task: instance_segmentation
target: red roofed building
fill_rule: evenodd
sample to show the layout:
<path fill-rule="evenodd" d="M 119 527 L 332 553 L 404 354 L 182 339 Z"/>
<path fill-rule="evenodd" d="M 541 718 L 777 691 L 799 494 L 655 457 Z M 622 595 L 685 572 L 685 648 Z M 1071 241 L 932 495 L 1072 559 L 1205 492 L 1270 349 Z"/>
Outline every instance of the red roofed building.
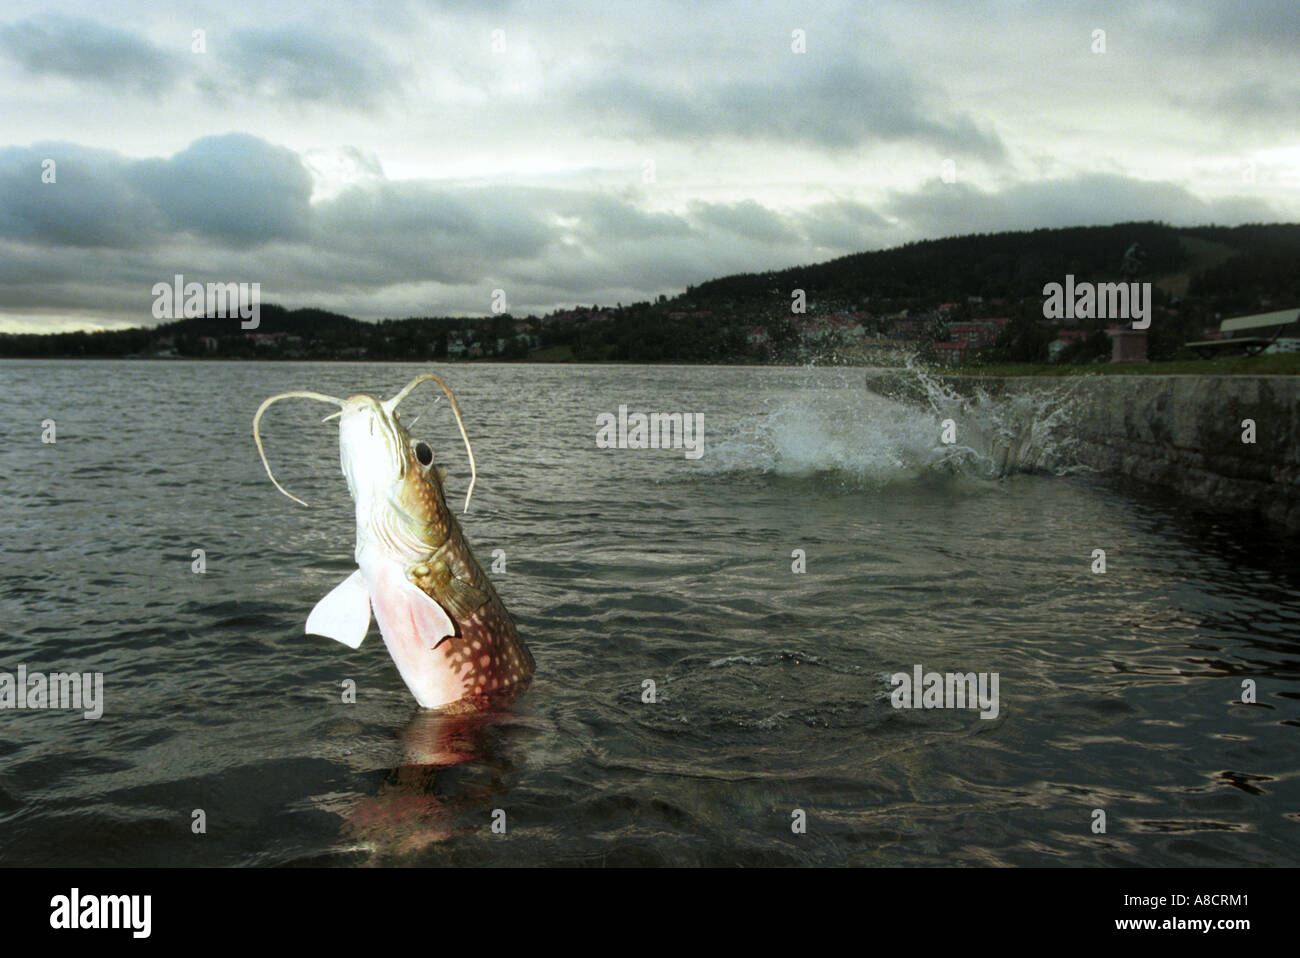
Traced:
<path fill-rule="evenodd" d="M 1009 320 L 1002 318 L 950 324 L 949 328 L 951 336 L 954 341 L 961 341 L 977 347 L 987 345 L 995 341 Z"/>
<path fill-rule="evenodd" d="M 958 365 L 964 362 L 966 352 L 970 344 L 962 341 L 950 341 L 948 342 L 937 342 L 933 344 L 937 352 L 939 362 L 946 365 Z"/>

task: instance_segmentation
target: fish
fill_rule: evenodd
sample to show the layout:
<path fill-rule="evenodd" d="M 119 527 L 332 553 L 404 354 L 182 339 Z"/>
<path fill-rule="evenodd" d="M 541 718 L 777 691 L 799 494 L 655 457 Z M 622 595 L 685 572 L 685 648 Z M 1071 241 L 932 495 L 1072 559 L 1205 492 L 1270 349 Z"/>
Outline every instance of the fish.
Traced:
<path fill-rule="evenodd" d="M 454 393 L 438 375 L 425 372 L 386 401 L 362 393 L 343 399 L 304 389 L 281 393 L 263 400 L 253 419 L 254 440 L 268 476 L 279 491 L 301 505 L 308 504 L 287 491 L 273 475 L 260 435 L 261 418 L 273 403 L 292 397 L 337 404 L 341 409 L 322 420 L 339 419 L 340 465 L 356 508 L 355 570 L 317 603 L 307 618 L 304 632 L 331 638 L 355 650 L 368 634 L 372 614 L 403 682 L 422 708 L 464 713 L 493 708 L 525 691 L 536 665 L 509 612 L 470 547 L 443 491 L 447 471 L 436 464 L 432 445 L 411 436 L 396 407 L 423 382 L 437 383 L 449 399 L 469 458 L 471 476 L 463 511 L 467 513 L 477 474 L 473 452 Z"/>

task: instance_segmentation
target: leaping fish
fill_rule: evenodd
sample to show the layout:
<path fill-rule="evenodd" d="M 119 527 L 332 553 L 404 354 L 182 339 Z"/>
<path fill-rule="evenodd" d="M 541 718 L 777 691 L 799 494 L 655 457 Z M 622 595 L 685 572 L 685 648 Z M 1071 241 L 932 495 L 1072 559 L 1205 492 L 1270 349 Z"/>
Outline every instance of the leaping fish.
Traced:
<path fill-rule="evenodd" d="M 442 484 L 447 472 L 436 465 L 430 443 L 411 437 L 396 408 L 421 382 L 437 382 L 449 399 L 470 459 L 471 476 L 464 507 L 467 512 L 476 477 L 474 457 L 453 392 L 437 374 L 422 374 L 387 401 L 359 393 L 345 400 L 312 391 L 292 391 L 270 397 L 260 404 L 253 421 L 254 440 L 268 475 L 278 490 L 301 505 L 308 505 L 285 490 L 270 471 L 259 430 L 260 420 L 270 405 L 285 398 L 304 398 L 336 404 L 341 409 L 325 419 L 339 418 L 340 461 L 356 509 L 355 571 L 318 602 L 306 620 L 305 632 L 332 638 L 352 648 L 358 648 L 368 631 L 372 611 L 401 677 L 422 707 L 466 711 L 482 708 L 525 689 L 533 673 L 534 660 L 492 584 L 471 551 L 456 518 L 446 504 Z"/>

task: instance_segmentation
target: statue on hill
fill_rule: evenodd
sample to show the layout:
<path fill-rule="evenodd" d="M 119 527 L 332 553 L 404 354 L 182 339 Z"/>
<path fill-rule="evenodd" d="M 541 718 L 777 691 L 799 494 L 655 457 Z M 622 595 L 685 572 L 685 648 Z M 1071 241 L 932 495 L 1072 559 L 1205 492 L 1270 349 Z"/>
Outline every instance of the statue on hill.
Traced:
<path fill-rule="evenodd" d="M 1145 266 L 1146 253 L 1139 242 L 1135 240 L 1124 254 L 1120 270 L 1124 280 L 1130 282 L 1135 280 Z"/>

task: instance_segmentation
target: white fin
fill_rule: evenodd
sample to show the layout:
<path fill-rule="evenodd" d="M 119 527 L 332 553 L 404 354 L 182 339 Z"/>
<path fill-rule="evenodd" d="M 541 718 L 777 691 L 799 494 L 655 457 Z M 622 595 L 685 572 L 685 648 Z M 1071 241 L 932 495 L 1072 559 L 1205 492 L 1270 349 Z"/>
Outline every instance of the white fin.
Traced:
<path fill-rule="evenodd" d="M 413 643 L 426 649 L 435 649 L 445 637 L 455 636 L 455 627 L 443 606 L 410 581 L 401 567 L 394 563 L 384 563 L 373 569 L 371 578 L 375 616 L 386 639 L 390 642 L 395 639 Z"/>
<path fill-rule="evenodd" d="M 435 708 L 450 704 L 467 694 L 468 680 L 463 673 L 469 668 L 469 662 L 459 665 L 451 661 L 449 650 L 435 651 L 446 638 L 455 634 L 454 624 L 443 608 L 408 579 L 402 565 L 393 561 L 368 562 L 363 556 L 362 565 L 369 583 L 374 613 L 385 643 L 401 677 L 419 704 L 425 708 Z"/>
<path fill-rule="evenodd" d="M 358 648 L 367 634 L 371 616 L 370 595 L 359 568 L 318 602 L 308 617 L 305 628 L 306 633 L 329 637 L 354 649 Z"/>

